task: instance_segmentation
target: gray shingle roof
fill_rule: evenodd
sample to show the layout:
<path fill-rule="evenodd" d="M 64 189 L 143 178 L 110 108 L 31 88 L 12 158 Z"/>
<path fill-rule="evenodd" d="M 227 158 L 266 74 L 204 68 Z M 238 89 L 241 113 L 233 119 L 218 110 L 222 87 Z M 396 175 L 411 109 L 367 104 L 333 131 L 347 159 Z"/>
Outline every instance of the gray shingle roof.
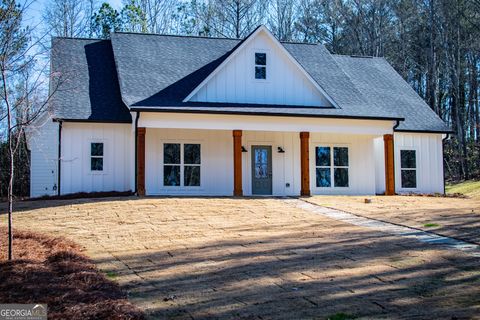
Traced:
<path fill-rule="evenodd" d="M 131 117 L 128 109 L 122 101 L 110 41 L 104 40 L 73 39 L 65 38 L 54 38 L 52 44 L 51 67 L 53 73 L 58 75 L 59 86 L 52 84 L 53 89 L 57 88 L 51 103 L 55 117 L 59 119 L 124 122 L 131 122 Z"/>
<path fill-rule="evenodd" d="M 386 108 L 394 110 L 404 118 L 396 130 L 399 131 L 431 131 L 446 132 L 451 130 L 447 126 L 425 102 L 393 68 L 384 58 L 349 57 L 351 56 L 334 55 L 335 59 L 340 67 L 349 77 L 365 98 L 372 104 L 381 105 Z"/>
<path fill-rule="evenodd" d="M 421 131 L 449 131 L 445 125 L 384 59 L 360 59 L 330 54 L 323 45 L 316 45 L 296 43 L 283 43 L 285 48 L 335 102 L 340 108 L 303 107 L 280 105 L 221 103 L 182 102 L 184 98 L 206 78 L 239 44 L 241 40 L 212 38 L 120 33 L 113 33 L 110 41 L 59 39 L 54 40 L 52 56 L 52 70 L 76 75 L 67 88 L 58 94 L 55 103 L 58 117 L 74 119 L 86 119 L 104 121 L 126 121 L 131 119 L 124 101 L 132 110 L 156 110 L 164 112 L 200 112 L 335 117 L 405 119 L 398 129 Z"/>

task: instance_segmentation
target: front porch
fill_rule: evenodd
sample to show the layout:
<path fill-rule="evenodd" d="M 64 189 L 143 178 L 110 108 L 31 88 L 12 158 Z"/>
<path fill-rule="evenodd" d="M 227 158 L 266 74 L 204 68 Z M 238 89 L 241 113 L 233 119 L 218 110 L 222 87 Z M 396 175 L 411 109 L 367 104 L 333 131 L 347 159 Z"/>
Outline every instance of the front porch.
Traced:
<path fill-rule="evenodd" d="M 385 166 L 385 157 L 379 156 L 376 148 L 380 143 L 390 156 L 386 159 L 393 159 L 392 121 L 312 118 L 295 118 L 231 115 L 207 115 L 143 113 L 138 120 L 136 149 L 137 159 L 136 181 L 138 195 L 170 195 L 241 196 L 263 195 L 284 196 L 308 196 L 314 194 L 373 194 L 386 191 L 389 178 L 393 179 L 393 160 L 390 174 L 390 166 Z"/>

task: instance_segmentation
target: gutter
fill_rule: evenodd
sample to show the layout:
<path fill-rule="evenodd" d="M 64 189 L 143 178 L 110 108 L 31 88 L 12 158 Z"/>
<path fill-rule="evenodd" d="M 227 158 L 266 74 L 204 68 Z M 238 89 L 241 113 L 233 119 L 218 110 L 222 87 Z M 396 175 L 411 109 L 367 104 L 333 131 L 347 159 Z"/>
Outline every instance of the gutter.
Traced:
<path fill-rule="evenodd" d="M 323 114 L 303 114 L 281 113 L 259 112 L 237 111 L 204 110 L 194 110 L 190 109 L 186 110 L 176 109 L 162 109 L 139 107 L 131 107 L 130 111 L 141 112 L 170 113 L 177 113 L 200 114 L 211 114 L 234 115 L 266 116 L 284 117 L 317 118 L 332 118 L 343 119 L 366 120 L 405 121 L 405 118 L 397 117 L 386 117 L 364 116 L 351 116 L 345 115 Z"/>
<path fill-rule="evenodd" d="M 140 112 L 136 112 L 135 125 L 135 135 L 134 140 L 135 138 L 135 158 L 134 162 L 135 170 L 134 184 L 135 182 L 134 189 L 134 194 L 138 196 L 138 176 L 137 178 L 138 172 L 138 143 L 137 139 L 138 133 L 138 121 L 140 117 Z"/>
<path fill-rule="evenodd" d="M 62 131 L 62 127 L 63 123 L 62 120 L 58 120 L 59 124 L 58 144 L 58 162 L 57 173 L 58 171 L 57 177 L 58 181 L 57 182 L 57 195 L 60 196 L 61 194 L 61 159 L 62 155 L 61 150 L 61 143 Z"/>

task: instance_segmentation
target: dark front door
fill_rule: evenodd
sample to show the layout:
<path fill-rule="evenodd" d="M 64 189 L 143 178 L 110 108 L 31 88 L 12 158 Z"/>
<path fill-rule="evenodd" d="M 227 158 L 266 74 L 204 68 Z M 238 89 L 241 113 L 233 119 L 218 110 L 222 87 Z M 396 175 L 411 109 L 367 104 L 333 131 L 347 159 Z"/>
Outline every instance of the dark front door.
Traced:
<path fill-rule="evenodd" d="M 272 195 L 272 150 L 271 146 L 252 146 L 252 194 L 265 195 Z"/>

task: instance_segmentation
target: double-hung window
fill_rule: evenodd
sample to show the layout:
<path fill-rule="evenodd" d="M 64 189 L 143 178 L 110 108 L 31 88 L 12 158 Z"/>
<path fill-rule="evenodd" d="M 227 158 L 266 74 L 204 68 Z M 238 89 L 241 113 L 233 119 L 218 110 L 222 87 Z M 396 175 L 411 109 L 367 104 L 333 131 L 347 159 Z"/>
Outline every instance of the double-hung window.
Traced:
<path fill-rule="evenodd" d="M 401 178 L 401 182 L 402 188 L 413 188 L 413 189 L 417 187 L 417 175 L 416 154 L 416 150 L 400 150 Z"/>
<path fill-rule="evenodd" d="M 163 184 L 165 186 L 180 186 L 187 187 L 200 186 L 201 166 L 201 144 L 183 143 L 165 143 L 163 146 L 163 171 L 164 175 Z"/>
<path fill-rule="evenodd" d="M 326 146 L 317 146 L 315 149 L 315 163 L 316 187 L 326 188 L 337 187 L 349 187 L 349 151 L 348 147 Z"/>
<path fill-rule="evenodd" d="M 103 171 L 104 157 L 104 144 L 99 142 L 92 142 L 90 145 L 90 170 L 93 171 Z"/>
<path fill-rule="evenodd" d="M 266 72 L 267 72 L 266 68 L 267 62 L 267 58 L 266 53 L 262 53 L 256 52 L 255 55 L 255 79 L 266 79 Z"/>

